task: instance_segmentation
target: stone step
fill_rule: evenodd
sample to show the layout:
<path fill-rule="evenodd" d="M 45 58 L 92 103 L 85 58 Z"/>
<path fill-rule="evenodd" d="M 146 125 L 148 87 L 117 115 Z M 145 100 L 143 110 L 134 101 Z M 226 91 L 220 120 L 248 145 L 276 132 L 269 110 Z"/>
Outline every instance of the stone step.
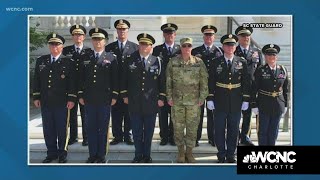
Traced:
<path fill-rule="evenodd" d="M 110 147 L 106 157 L 108 164 L 120 164 L 122 165 L 129 164 L 134 157 L 134 146 L 127 145 L 123 143 L 119 143 L 121 144 L 110 146 Z M 164 146 L 160 146 L 158 140 L 154 140 L 152 144 L 152 152 L 153 164 L 170 164 L 175 163 L 176 158 L 177 154 L 177 147 L 169 145 Z M 193 153 L 198 163 L 208 164 L 212 164 L 217 162 L 217 156 L 216 158 L 217 151 L 216 147 L 213 147 L 205 141 L 200 141 L 200 146 L 193 149 Z M 33 139 L 29 141 L 30 147 L 29 157 L 29 161 L 31 165 L 41 164 L 41 162 L 46 156 L 46 147 L 43 139 Z M 85 162 L 88 157 L 88 147 L 83 147 L 79 142 L 70 146 L 68 152 L 68 164 L 74 163 L 78 165 L 88 165 Z M 290 142 L 282 141 L 278 141 L 276 145 L 290 145 Z M 56 161 L 50 164 L 51 166 L 57 163 Z M 258 142 L 253 142 L 256 144 Z"/>
<path fill-rule="evenodd" d="M 163 146 L 159 145 L 160 140 L 153 140 L 151 149 L 152 153 L 162 153 L 177 152 L 177 148 L 176 146 L 168 145 L 170 144 Z M 134 152 L 134 146 L 132 145 L 128 145 L 124 143 L 120 143 L 116 145 L 109 145 L 109 153 L 127 153 Z M 29 139 L 29 144 L 30 152 L 46 152 L 46 148 L 45 144 L 44 139 L 31 139 L 30 141 Z M 199 143 L 199 147 L 195 147 L 193 151 L 195 153 L 217 153 L 217 148 L 212 146 L 205 141 L 200 141 Z M 88 153 L 88 146 L 83 146 L 81 145 L 81 141 L 78 141 L 80 142 L 68 146 L 68 152 L 71 153 Z M 277 141 L 277 145 L 290 145 L 290 141 Z M 254 144 L 257 144 L 257 141 L 253 141 Z"/>
<path fill-rule="evenodd" d="M 29 123 L 29 127 L 42 127 L 42 119 L 40 113 L 39 115 L 33 116 L 32 120 Z M 251 120 L 251 128 L 254 129 L 256 128 L 256 119 L 254 115 Z M 203 121 L 203 128 L 207 128 L 207 123 L 206 112 Z M 82 127 L 81 117 L 82 116 L 78 115 L 78 127 Z M 157 115 L 155 127 L 159 127 L 159 118 Z M 282 128 L 284 119 L 282 118 L 280 121 L 280 129 Z M 290 121 L 291 119 L 289 116 L 289 127 L 291 123 Z M 110 119 L 110 126 L 112 126 L 112 122 Z M 240 127 L 242 122 L 243 121 L 240 121 Z"/>
<path fill-rule="evenodd" d="M 42 139 L 43 137 L 43 128 L 41 127 L 34 127 L 29 129 L 29 138 L 32 139 Z M 291 134 L 290 130 L 287 132 L 281 132 L 281 129 L 279 133 L 278 141 L 290 141 L 290 134 Z M 160 136 L 159 134 L 160 130 L 157 126 L 154 131 L 153 139 L 156 140 L 160 140 Z M 201 140 L 208 140 L 207 132 L 207 128 L 203 128 L 202 133 Z M 257 137 L 256 129 L 252 129 L 251 132 L 251 139 L 256 141 Z M 81 138 L 82 138 L 82 129 L 80 126 L 78 129 L 78 137 Z M 112 134 L 112 130 L 110 126 L 109 131 L 110 129 L 109 138 L 110 139 L 114 138 L 113 137 Z"/>
<path fill-rule="evenodd" d="M 137 165 L 141 166 L 142 165 L 151 165 L 149 164 L 132 164 L 131 162 L 134 157 L 134 153 L 133 152 L 129 153 L 108 153 L 106 156 L 106 164 L 86 164 L 85 162 L 88 157 L 88 153 L 68 153 L 68 162 L 65 164 L 60 164 L 55 161 L 51 163 L 45 165 L 72 165 L 101 166 L 108 164 L 109 165 L 124 165 L 128 166 Z M 174 165 L 191 165 L 186 163 L 184 164 L 176 164 L 177 152 L 169 153 L 152 153 L 151 156 L 153 160 L 152 165 L 167 165 L 165 164 Z M 203 153 L 199 154 L 197 153 L 193 153 L 198 165 L 222 165 L 217 163 L 217 158 L 216 153 Z M 40 162 L 46 157 L 46 152 L 31 152 L 29 162 L 30 165 L 44 165 Z M 224 164 L 227 165 L 232 165 L 230 164 Z"/>

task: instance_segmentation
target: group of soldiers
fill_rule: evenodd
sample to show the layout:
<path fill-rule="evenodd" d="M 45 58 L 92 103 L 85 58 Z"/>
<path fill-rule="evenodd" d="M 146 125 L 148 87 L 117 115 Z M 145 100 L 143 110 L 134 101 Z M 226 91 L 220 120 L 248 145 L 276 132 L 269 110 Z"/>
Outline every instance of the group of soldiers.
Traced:
<path fill-rule="evenodd" d="M 77 113 L 79 104 L 81 115 L 83 140 L 82 145 L 89 147 L 89 155 L 87 163 L 105 163 L 108 128 L 111 113 L 113 139 L 109 145 L 115 145 L 121 142 L 135 146 L 135 156 L 131 163 L 152 163 L 151 148 L 157 114 L 159 114 L 160 138 L 160 145 L 165 145 L 169 143 L 178 147 L 177 163 L 196 163 L 192 151 L 195 146 L 199 146 L 199 141 L 201 137 L 204 111 L 206 105 L 207 119 L 208 143 L 218 148 L 218 163 L 235 163 L 235 151 L 238 144 L 254 146 L 250 139 L 250 124 L 252 113 L 259 116 L 258 137 L 259 145 L 275 145 L 281 115 L 287 111 L 288 75 L 285 68 L 277 63 L 277 55 L 280 51 L 280 47 L 274 44 L 265 45 L 262 50 L 250 46 L 250 39 L 253 29 L 240 26 L 236 29 L 235 34 L 225 34 L 220 40 L 222 47 L 214 46 L 215 35 L 218 29 L 212 25 L 206 25 L 201 28 L 203 36 L 203 45 L 193 49 L 193 39 L 188 37 L 180 39 L 180 44 L 175 43 L 176 33 L 179 27 L 173 23 L 167 23 L 161 26 L 165 43 L 152 48 L 156 41 L 150 34 L 142 33 L 137 36 L 139 45 L 128 40 L 128 35 L 130 24 L 126 19 L 119 19 L 114 23 L 118 36 L 115 42 L 107 44 L 108 34 L 103 28 L 94 28 L 89 31 L 92 42 L 93 50 L 83 45 L 86 34 L 86 28 L 80 25 L 73 25 L 70 30 L 74 44 L 63 48 L 66 39 L 56 33 L 52 33 L 47 36 L 50 54 L 39 57 L 36 62 L 33 91 L 34 105 L 41 108 L 44 136 L 47 149 L 47 156 L 42 163 L 49 163 L 57 159 L 59 163 L 67 162 L 67 147 L 78 141 L 78 134 Z M 243 118 L 241 133 L 239 126 L 242 112 Z M 262 52 L 267 63 L 263 64 Z M 70 125 L 70 134 L 67 132 Z"/>

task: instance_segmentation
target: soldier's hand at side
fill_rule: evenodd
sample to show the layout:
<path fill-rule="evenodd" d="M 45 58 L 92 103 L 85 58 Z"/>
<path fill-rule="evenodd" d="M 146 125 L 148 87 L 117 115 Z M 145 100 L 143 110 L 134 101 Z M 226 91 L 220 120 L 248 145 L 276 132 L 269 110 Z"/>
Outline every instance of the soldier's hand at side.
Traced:
<path fill-rule="evenodd" d="M 41 105 L 40 100 L 35 100 L 34 103 L 35 107 L 39 108 Z"/>
<path fill-rule="evenodd" d="M 115 105 L 117 100 L 116 99 L 112 99 L 111 106 Z"/>
<path fill-rule="evenodd" d="M 158 106 L 160 107 L 164 106 L 164 102 L 162 100 L 158 100 Z"/>
<path fill-rule="evenodd" d="M 124 103 L 127 104 L 128 104 L 128 98 L 126 97 L 127 98 L 123 98 Z"/>
<path fill-rule="evenodd" d="M 247 102 L 243 102 L 242 105 L 241 110 L 245 110 L 244 111 L 248 109 L 249 105 L 249 103 Z"/>
<path fill-rule="evenodd" d="M 81 98 L 80 97 L 79 102 L 82 106 L 83 105 L 85 104 L 84 101 L 84 100 L 85 99 Z"/>
<path fill-rule="evenodd" d="M 287 113 L 287 109 L 289 108 L 285 107 L 284 110 L 283 114 L 281 115 L 283 116 Z"/>
<path fill-rule="evenodd" d="M 212 101 L 207 101 L 207 107 L 210 111 L 211 110 L 215 109 L 214 102 Z"/>
<path fill-rule="evenodd" d="M 170 106 L 173 106 L 173 101 L 171 100 L 169 100 L 168 103 Z"/>
<path fill-rule="evenodd" d="M 204 102 L 200 101 L 199 100 L 198 106 L 202 106 Z"/>
<path fill-rule="evenodd" d="M 68 101 L 67 103 L 67 107 L 70 111 L 74 106 L 75 105 L 74 102 Z"/>

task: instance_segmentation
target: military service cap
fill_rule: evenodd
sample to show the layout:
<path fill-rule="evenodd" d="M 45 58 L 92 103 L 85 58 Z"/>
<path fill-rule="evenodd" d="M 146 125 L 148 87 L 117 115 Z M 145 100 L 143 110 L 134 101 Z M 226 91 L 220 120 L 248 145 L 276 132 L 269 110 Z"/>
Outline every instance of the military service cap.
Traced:
<path fill-rule="evenodd" d="M 171 23 L 167 23 L 161 26 L 161 30 L 165 33 L 169 33 L 174 32 L 178 30 L 178 26 L 175 24 Z"/>
<path fill-rule="evenodd" d="M 206 25 L 201 28 L 201 32 L 204 34 L 213 34 L 217 33 L 217 28 L 214 26 L 210 25 Z"/>
<path fill-rule="evenodd" d="M 80 25 L 74 25 L 70 27 L 70 34 L 74 35 L 75 34 L 80 34 L 85 35 L 86 34 L 86 30 L 84 26 Z"/>
<path fill-rule="evenodd" d="M 274 55 L 278 54 L 280 51 L 280 47 L 278 45 L 274 44 L 269 44 L 265 45 L 262 49 L 263 54 Z"/>
<path fill-rule="evenodd" d="M 46 39 L 48 40 L 46 41 L 50 44 L 51 43 L 57 43 L 64 44 L 65 40 L 63 37 L 55 33 L 52 33 L 48 35 Z"/>
<path fill-rule="evenodd" d="M 155 39 L 150 35 L 146 33 L 142 33 L 138 35 L 137 38 L 138 42 L 141 43 L 146 43 L 152 45 L 155 43 Z"/>
<path fill-rule="evenodd" d="M 123 28 L 127 29 L 128 28 L 129 29 L 130 28 L 130 24 L 127 20 L 123 19 L 118 19 L 120 20 L 115 21 L 114 26 L 117 30 L 119 28 Z"/>
<path fill-rule="evenodd" d="M 89 31 L 89 36 L 90 34 L 91 38 L 97 38 L 108 39 L 108 33 L 104 30 L 100 28 L 94 28 Z"/>
<path fill-rule="evenodd" d="M 224 44 L 231 45 L 235 45 L 238 41 L 238 37 L 236 35 L 232 34 L 227 34 L 223 36 L 222 36 L 220 40 L 221 43 Z"/>
<path fill-rule="evenodd" d="M 180 39 L 180 45 L 187 44 L 191 44 L 192 46 L 193 40 L 193 39 L 189 37 L 185 38 Z"/>
<path fill-rule="evenodd" d="M 243 35 L 241 34 L 247 35 L 251 35 L 253 31 L 253 29 L 249 27 L 246 27 L 240 26 L 235 30 L 235 34 L 238 35 Z"/>
<path fill-rule="evenodd" d="M 227 34 L 227 35 L 222 36 L 220 42 L 223 44 L 231 45 L 235 45 L 237 43 L 238 39 L 236 35 L 231 34 Z"/>

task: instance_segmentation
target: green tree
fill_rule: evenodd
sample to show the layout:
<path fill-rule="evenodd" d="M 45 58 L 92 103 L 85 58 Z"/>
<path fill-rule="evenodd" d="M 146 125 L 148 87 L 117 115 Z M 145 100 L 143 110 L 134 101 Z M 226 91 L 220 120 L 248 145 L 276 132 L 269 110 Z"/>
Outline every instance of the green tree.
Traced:
<path fill-rule="evenodd" d="M 40 31 L 37 29 L 39 25 L 39 24 L 34 23 L 30 23 L 29 34 L 29 54 L 30 56 L 30 53 L 40 48 L 44 47 L 47 41 L 46 42 L 46 37 L 49 33 L 48 32 Z M 32 93 L 32 87 L 33 83 L 34 67 L 32 66 L 29 67 L 30 83 L 30 96 Z M 33 57 L 29 56 L 29 66 L 30 65 L 37 59 L 35 58 L 31 58 Z M 31 22 L 33 18 L 34 17 L 31 17 L 29 22 Z"/>
<path fill-rule="evenodd" d="M 29 29 L 30 35 L 30 52 L 31 52 L 41 47 L 44 47 L 44 45 L 46 42 L 46 37 L 48 33 L 44 32 L 39 32 L 35 30 L 37 30 L 36 27 L 30 27 L 30 31 Z"/>
<path fill-rule="evenodd" d="M 29 47 L 29 52 L 32 52 L 38 49 L 39 48 L 43 48 L 46 43 L 46 36 L 49 34 L 46 32 L 37 31 L 37 27 L 31 27 L 30 25 L 29 34 L 30 32 L 29 37 L 30 42 Z M 28 63 L 32 63 L 35 59 L 34 58 L 30 58 L 30 62 Z"/>

